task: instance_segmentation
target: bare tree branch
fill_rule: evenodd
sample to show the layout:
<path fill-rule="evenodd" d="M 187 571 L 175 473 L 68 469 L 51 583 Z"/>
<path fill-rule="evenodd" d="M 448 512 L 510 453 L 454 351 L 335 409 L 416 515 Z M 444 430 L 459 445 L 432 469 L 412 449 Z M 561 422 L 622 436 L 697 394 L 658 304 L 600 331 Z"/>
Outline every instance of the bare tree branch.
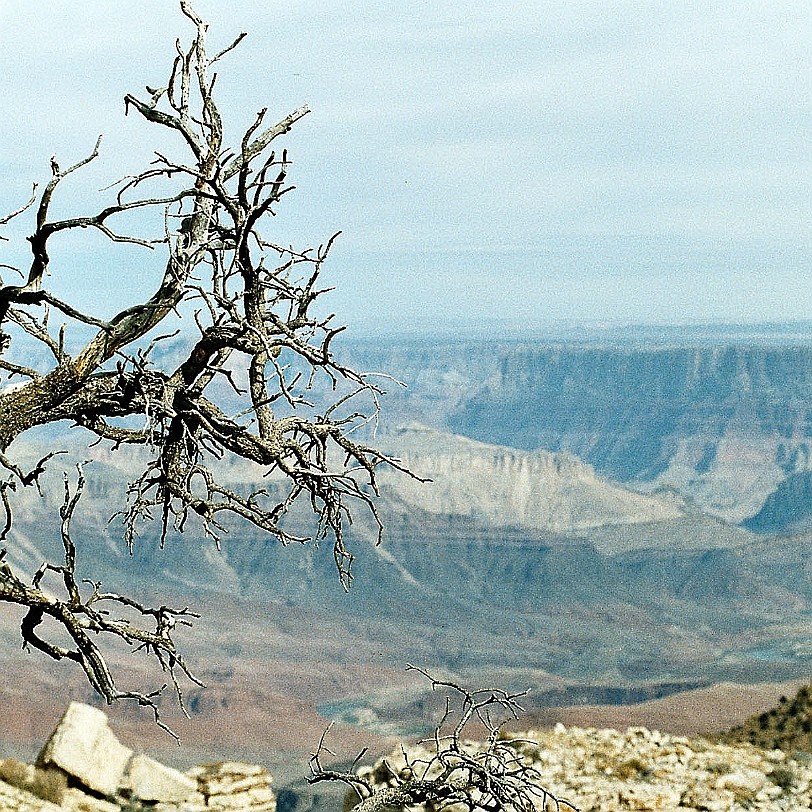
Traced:
<path fill-rule="evenodd" d="M 177 610 L 165 606 L 150 608 L 124 596 L 100 591 L 100 584 L 92 583 L 88 596 L 82 596 L 77 574 L 77 554 L 70 530 L 71 522 L 85 485 L 82 467 L 78 466 L 77 486 L 72 491 L 67 474 L 64 481 L 64 501 L 60 511 L 64 564 L 44 563 L 33 576 L 29 585 L 13 572 L 7 563 L 0 564 L 0 599 L 28 607 L 21 628 L 24 646 L 36 648 L 56 660 L 68 659 L 78 663 L 84 671 L 90 684 L 110 703 L 121 698 L 132 699 L 152 709 L 157 723 L 172 734 L 161 719 L 156 699 L 166 686 L 150 693 L 122 690 L 117 687 L 98 642 L 99 637 L 111 636 L 124 641 L 134 650 L 142 649 L 155 657 L 172 682 L 179 702 L 183 708 L 183 694 L 177 677 L 180 672 L 196 684 L 200 684 L 176 649 L 173 633 L 177 625 L 191 625 L 190 620 L 199 616 L 188 609 Z M 74 647 L 66 648 L 47 641 L 37 633 L 45 617 L 51 618 L 69 635 Z M 61 576 L 66 598 L 58 598 L 44 591 L 40 585 L 49 571 Z M 124 614 L 114 615 L 115 607 L 153 622 L 154 628 L 146 628 Z M 6 501 L 7 529 L 11 526 L 10 508 Z M 0 551 L 0 563 L 6 558 L 6 548 Z"/>
<path fill-rule="evenodd" d="M 47 457 L 29 474 L 13 457 L 12 442 L 34 428 L 66 420 L 99 442 L 145 446 L 149 453 L 145 468 L 133 476 L 121 514 L 124 539 L 134 545 L 142 521 L 160 521 L 161 536 L 194 528 L 218 542 L 231 519 L 250 523 L 283 543 L 330 540 L 341 583 L 349 589 L 353 556 L 346 546 L 344 531 L 354 504 L 369 510 L 380 528 L 375 503 L 377 466 L 385 465 L 404 470 L 398 462 L 357 439 L 356 430 L 377 414 L 379 390 L 366 375 L 340 364 L 333 355 L 332 342 L 343 328 L 316 314 L 324 290 L 319 281 L 335 236 L 318 249 L 283 247 L 262 237 L 262 229 L 290 189 L 288 151 L 272 152 L 270 146 L 309 112 L 305 105 L 266 128 L 262 111 L 231 146 L 226 141 L 211 66 L 239 46 L 243 33 L 209 59 L 206 44 L 207 26 L 187 0 L 179 8 L 195 29 L 188 47 L 179 42 L 166 85 L 145 88 L 148 96 L 125 95 L 125 113 L 132 110 L 145 125 L 178 134 L 178 155 L 158 154 L 149 166 L 115 184 L 114 201 L 95 213 L 53 220 L 51 208 L 65 178 L 79 172 L 99 155 L 101 137 L 90 152 L 64 171 L 53 157 L 50 178 L 38 197 L 0 220 L 0 226 L 32 209 L 33 229 L 29 237 L 30 264 L 20 285 L 0 285 L 0 371 L 22 379 L 0 389 L 0 462 L 12 477 L 0 486 L 3 544 L 14 545 L 13 501 L 17 488 L 37 485 Z M 110 634 L 151 652 L 170 675 L 180 698 L 175 674 L 191 675 L 170 638 L 173 625 L 192 615 L 186 610 L 152 610 L 116 593 L 82 594 L 76 576 L 76 555 L 69 524 L 78 506 L 84 480 L 81 471 L 75 492 L 66 487 L 62 516 L 64 563 L 46 563 L 29 584 L 3 558 L 0 600 L 30 607 L 22 628 L 25 643 L 52 656 L 79 662 L 91 684 L 109 701 L 126 696 L 155 709 L 153 695 L 118 690 L 97 641 Z M 60 249 L 59 234 L 95 229 L 114 246 L 124 242 L 131 250 L 165 248 L 166 257 L 151 294 L 106 318 L 98 314 L 92 291 L 78 304 L 49 290 L 50 278 L 71 265 L 62 258 L 54 271 L 50 257 Z M 244 459 L 285 487 L 243 494 L 219 481 L 219 461 Z M 284 523 L 287 512 L 301 500 L 313 511 L 313 532 L 294 532 Z M 40 621 L 53 617 L 73 639 L 68 650 L 44 639 Z M 110 620 L 99 605 L 126 609 L 156 623 L 152 632 L 124 620 Z M 61 575 L 66 599 L 51 598 L 39 586 L 46 575 Z M 312 393 L 320 376 L 336 394 L 333 403 L 312 405 Z M 112 250 L 101 259 L 106 273 L 119 273 Z M 160 214 L 161 227 L 150 233 L 143 212 Z M 49 321 L 52 310 L 66 321 L 54 329 Z"/>
<path fill-rule="evenodd" d="M 439 688 L 446 691 L 445 710 L 431 737 L 420 741 L 422 748 L 411 751 L 402 747 L 398 763 L 381 762 L 379 770 L 363 769 L 355 771 L 355 766 L 363 756 L 363 750 L 348 771 L 329 770 L 322 765 L 325 755 L 334 755 L 326 746 L 327 729 L 310 761 L 310 783 L 329 781 L 347 784 L 357 796 L 356 812 L 380 812 L 384 810 L 413 809 L 436 812 L 454 807 L 473 812 L 528 812 L 535 809 L 548 810 L 577 809 L 574 805 L 558 797 L 545 787 L 543 777 L 537 769 L 523 760 L 516 748 L 517 741 L 501 736 L 502 723 L 510 719 L 516 719 L 521 708 L 517 701 L 528 692 L 512 693 L 490 688 L 469 690 L 450 680 L 437 679 L 421 669 L 409 665 L 429 680 L 433 690 Z M 478 724 L 478 732 L 484 732 L 485 740 L 478 744 L 463 738 L 472 724 Z"/>
<path fill-rule="evenodd" d="M 7 215 L 0 218 L 0 225 L 4 225 L 17 216 L 21 214 L 33 205 L 36 199 L 36 195 L 37 185 L 34 183 L 31 195 L 28 201 L 19 208 Z"/>

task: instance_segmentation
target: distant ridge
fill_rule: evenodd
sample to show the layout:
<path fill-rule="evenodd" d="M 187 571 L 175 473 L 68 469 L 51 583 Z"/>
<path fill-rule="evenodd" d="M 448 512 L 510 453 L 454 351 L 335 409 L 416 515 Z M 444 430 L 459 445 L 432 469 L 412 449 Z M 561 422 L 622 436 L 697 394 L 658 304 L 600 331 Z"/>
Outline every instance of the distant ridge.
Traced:
<path fill-rule="evenodd" d="M 417 424 L 411 424 L 396 431 L 390 442 L 408 467 L 417 473 L 432 478 L 428 484 L 399 475 L 385 476 L 385 497 L 405 508 L 416 508 L 428 513 L 470 517 L 491 527 L 510 527 L 557 533 L 580 531 L 608 526 L 673 520 L 683 513 L 672 501 L 636 493 L 596 475 L 594 469 L 571 454 L 541 451 L 529 452 L 480 442 Z"/>
<path fill-rule="evenodd" d="M 417 420 L 433 427 L 484 442 L 531 451 L 569 452 L 593 467 L 597 475 L 641 493 L 669 490 L 682 496 L 694 509 L 765 534 L 801 532 L 810 526 L 809 493 L 812 468 L 812 325 L 806 323 L 697 327 L 673 330 L 617 327 L 562 340 L 468 341 L 356 344 L 353 362 L 361 368 L 386 370 L 408 384 L 408 389 L 391 389 L 386 398 L 385 419 L 389 427 Z"/>
<path fill-rule="evenodd" d="M 717 344 L 748 344 L 760 346 L 812 344 L 812 320 L 748 323 L 724 322 L 697 322 L 680 324 L 630 323 L 615 321 L 557 321 L 544 324 L 491 320 L 476 325 L 448 324 L 432 328 L 392 331 L 388 325 L 384 333 L 354 331 L 353 345 L 365 344 L 401 346 L 405 343 L 419 344 L 440 339 L 445 343 L 476 342 L 486 341 L 491 344 L 563 343 L 573 345 L 581 345 L 668 346 L 690 347 Z"/>
<path fill-rule="evenodd" d="M 777 705 L 768 710 L 752 716 L 739 725 L 722 735 L 722 740 L 728 742 L 747 742 L 766 749 L 780 749 L 786 752 L 801 751 L 812 753 L 812 683 L 802 686 L 792 698 L 782 695 Z"/>

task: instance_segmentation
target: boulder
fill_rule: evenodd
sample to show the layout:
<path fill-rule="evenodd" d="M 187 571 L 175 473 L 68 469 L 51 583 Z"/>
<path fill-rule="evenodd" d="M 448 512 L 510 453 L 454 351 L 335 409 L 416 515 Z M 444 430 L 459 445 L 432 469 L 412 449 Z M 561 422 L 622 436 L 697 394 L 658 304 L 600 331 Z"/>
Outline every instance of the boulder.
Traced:
<path fill-rule="evenodd" d="M 134 752 L 121 744 L 109 728 L 106 715 L 99 709 L 72 701 L 58 725 L 38 756 L 37 766 L 44 768 L 54 765 L 64 771 L 82 785 L 105 796 L 113 796 L 121 786 L 126 767 Z"/>
<path fill-rule="evenodd" d="M 35 767 L 13 759 L 0 760 L 0 811 L 53 812 L 58 809 L 76 812 L 120 812 L 124 809 L 166 812 L 276 812 L 276 797 L 271 787 L 272 779 L 265 767 L 234 761 L 201 765 L 183 773 L 122 745 L 109 728 L 106 714 L 90 706 L 73 702 L 69 707 L 39 755 Z"/>
<path fill-rule="evenodd" d="M 261 766 L 232 761 L 198 766 L 186 773 L 197 781 L 199 792 L 205 797 L 207 806 L 211 810 L 250 810 L 254 812 L 273 812 L 276 808 L 276 796 L 271 788 L 272 778 L 266 769 Z"/>
<path fill-rule="evenodd" d="M 185 800 L 198 790 L 197 781 L 178 771 L 142 754 L 137 754 L 132 759 L 128 768 L 126 782 L 133 796 L 143 801 L 156 802 L 180 802 Z"/>

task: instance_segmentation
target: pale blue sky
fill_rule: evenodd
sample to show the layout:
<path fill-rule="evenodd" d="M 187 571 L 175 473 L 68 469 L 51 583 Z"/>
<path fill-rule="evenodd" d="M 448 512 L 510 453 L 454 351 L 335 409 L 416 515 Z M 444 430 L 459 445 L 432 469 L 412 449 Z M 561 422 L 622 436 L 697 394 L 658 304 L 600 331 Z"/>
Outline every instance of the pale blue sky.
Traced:
<path fill-rule="evenodd" d="M 804 2 L 585 2 L 359 0 L 197 1 L 216 47 L 246 29 L 250 38 L 221 66 L 219 84 L 237 124 L 246 124 L 263 105 L 276 119 L 305 102 L 314 110 L 288 138 L 298 188 L 276 220 L 279 242 L 316 243 L 343 228 L 328 279 L 338 287 L 331 304 L 358 331 L 500 322 L 537 327 L 560 321 L 692 322 L 803 319 L 812 315 L 812 4 Z M 149 159 L 152 132 L 134 117 L 123 118 L 122 95 L 165 82 L 175 36 L 188 37 L 190 29 L 173 0 L 0 0 L 0 132 L 0 209 L 6 210 L 25 197 L 31 180 L 46 180 L 52 153 L 65 165 L 88 151 L 99 131 L 107 135 L 102 161 L 64 193 L 65 205 L 85 205 L 82 188 L 95 188 Z M 95 243 L 79 252 L 79 268 L 60 267 L 66 293 L 92 280 L 111 302 L 122 296 L 121 272 L 90 267 L 111 255 Z"/>

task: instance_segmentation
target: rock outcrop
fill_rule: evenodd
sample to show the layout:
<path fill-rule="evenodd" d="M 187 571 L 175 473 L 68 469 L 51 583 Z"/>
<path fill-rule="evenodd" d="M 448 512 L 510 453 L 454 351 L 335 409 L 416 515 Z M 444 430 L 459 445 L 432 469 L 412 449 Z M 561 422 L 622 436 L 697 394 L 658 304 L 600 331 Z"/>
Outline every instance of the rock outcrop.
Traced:
<path fill-rule="evenodd" d="M 141 810 L 155 812 L 275 812 L 276 796 L 271 787 L 272 779 L 265 767 L 237 762 L 200 765 L 183 773 L 123 746 L 109 728 L 106 715 L 98 709 L 72 702 L 33 765 L 10 759 L 0 760 L 0 809 L 16 812 L 58 812 L 65 809 L 74 812 L 137 812 Z"/>
<path fill-rule="evenodd" d="M 114 795 L 122 785 L 125 772 L 134 752 L 121 744 L 109 728 L 106 715 L 100 710 L 84 704 L 72 702 L 37 758 L 37 766 L 57 775 L 60 770 L 67 776 L 71 776 L 83 786 L 102 795 Z"/>
<path fill-rule="evenodd" d="M 739 810 L 761 810 L 772 812 L 798 812 L 812 808 L 812 771 L 809 760 L 799 754 L 794 759 L 780 750 L 764 750 L 749 744 L 728 745 L 664 734 L 644 728 L 631 728 L 624 732 L 558 726 L 551 730 L 517 733 L 516 750 L 521 757 L 539 770 L 548 789 L 585 812 L 602 812 L 672 810 L 682 812 L 733 812 Z M 361 771 L 377 786 L 394 781 L 382 761 Z M 399 749 L 385 759 L 396 773 L 404 767 L 403 753 Z M 410 759 L 426 757 L 417 747 L 406 750 Z"/>
<path fill-rule="evenodd" d="M 748 742 L 764 748 L 780 748 L 786 751 L 802 751 L 812 753 L 812 685 L 808 684 L 801 687 L 793 697 L 782 696 L 776 706 L 749 718 L 724 734 L 722 740 L 729 743 L 740 742 Z"/>
<path fill-rule="evenodd" d="M 730 331 L 698 333 L 686 329 L 648 332 L 640 328 L 621 334 L 604 333 L 580 334 L 575 340 L 496 342 L 488 339 L 441 342 L 426 340 L 357 343 L 345 361 L 356 368 L 385 370 L 408 384 L 408 388 L 389 387 L 383 419 L 393 426 L 413 419 L 487 443 L 531 450 L 567 451 L 590 464 L 600 476 L 636 486 L 674 488 L 705 512 L 736 523 L 750 519 L 759 532 L 797 532 L 810 526 L 807 474 L 812 470 L 812 350 L 808 329 L 781 337 L 762 330 L 746 336 Z"/>
<path fill-rule="evenodd" d="M 198 791 L 205 797 L 205 810 L 250 810 L 250 812 L 273 812 L 276 807 L 276 797 L 270 786 L 270 778 L 266 770 L 259 766 L 236 762 L 224 762 L 202 765 L 191 769 L 187 774 L 197 780 Z"/>
<path fill-rule="evenodd" d="M 385 499 L 406 510 L 418 509 L 431 514 L 472 518 L 494 528 L 520 527 L 555 533 L 576 532 L 603 526 L 668 521 L 680 517 L 681 511 L 673 502 L 633 492 L 597 475 L 591 466 L 566 453 L 530 452 L 478 442 L 417 424 L 398 429 L 390 440 L 393 450 L 409 469 L 431 479 L 431 486 L 405 476 L 383 474 L 381 480 Z"/>

